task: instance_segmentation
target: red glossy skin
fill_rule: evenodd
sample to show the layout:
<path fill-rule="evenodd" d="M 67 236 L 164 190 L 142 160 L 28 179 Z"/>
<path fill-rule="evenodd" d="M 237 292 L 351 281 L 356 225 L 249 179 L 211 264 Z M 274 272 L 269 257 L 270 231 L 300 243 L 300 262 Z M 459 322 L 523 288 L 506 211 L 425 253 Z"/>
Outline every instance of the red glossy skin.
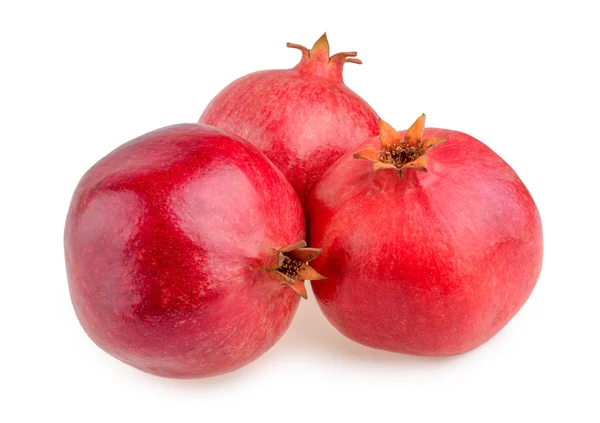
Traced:
<path fill-rule="evenodd" d="M 329 54 L 318 54 L 313 47 L 311 59 L 305 57 L 294 69 L 261 71 L 247 75 L 233 82 L 219 93 L 207 107 L 198 122 L 221 128 L 238 135 L 259 147 L 282 171 L 294 187 L 303 203 L 314 182 L 346 151 L 378 133 L 378 117 L 369 105 L 360 97 L 344 85 L 342 78 L 342 63 L 327 62 Z"/>
<path fill-rule="evenodd" d="M 195 124 L 182 124 L 159 129 L 128 142 L 99 161 L 85 174 L 75 191 L 68 214 L 65 231 L 65 253 L 71 298 L 77 315 L 86 332 L 101 348 L 122 361 L 147 372 L 162 376 L 185 378 L 210 376 L 234 370 L 259 357 L 281 337 L 289 325 L 299 302 L 299 295 L 280 284 L 280 280 L 263 269 L 273 262 L 273 250 L 304 239 L 305 229 L 302 208 L 292 187 L 256 147 L 217 129 Z"/>
<path fill-rule="evenodd" d="M 353 158 L 351 151 L 328 170 L 312 191 L 306 206 L 310 241 L 323 248 L 323 253 L 312 263 L 317 270 L 329 278 L 325 281 L 312 283 L 313 291 L 325 316 L 344 335 L 364 345 L 386 350 L 421 355 L 442 356 L 460 354 L 479 346 L 497 333 L 518 311 L 530 295 L 538 278 L 542 263 L 542 227 L 537 209 L 527 189 L 510 166 L 481 142 L 463 133 L 440 129 L 425 129 L 424 138 L 443 137 L 448 140 L 427 153 L 428 172 L 405 168 L 402 180 L 394 170 L 371 171 L 371 162 Z M 379 148 L 379 138 L 374 138 L 354 151 L 369 147 Z"/>

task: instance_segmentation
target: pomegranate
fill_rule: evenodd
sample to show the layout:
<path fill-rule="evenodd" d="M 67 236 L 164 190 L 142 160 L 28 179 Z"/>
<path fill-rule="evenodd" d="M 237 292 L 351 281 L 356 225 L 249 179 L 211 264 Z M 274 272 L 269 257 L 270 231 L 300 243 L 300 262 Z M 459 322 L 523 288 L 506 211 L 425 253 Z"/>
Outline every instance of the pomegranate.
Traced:
<path fill-rule="evenodd" d="M 294 190 L 278 169 L 254 145 L 218 129 L 196 124 L 180 124 L 156 130 L 126 143 L 96 163 L 82 178 L 74 193 L 66 221 L 65 236 L 65 257 L 71 298 L 77 315 L 85 331 L 98 346 L 122 361 L 144 371 L 161 376 L 184 378 L 211 376 L 234 370 L 257 358 L 274 344 L 286 330 L 298 305 L 299 295 L 307 297 L 303 280 L 321 278 L 307 263 L 319 253 L 320 249 L 306 248 L 304 214 Z"/>
<path fill-rule="evenodd" d="M 513 170 L 487 146 L 467 134 L 445 129 L 424 129 L 425 114 L 405 132 L 398 133 L 385 122 L 380 120 L 380 134 L 341 158 L 315 185 L 306 205 L 310 242 L 318 244 L 325 252 L 315 262 L 315 267 L 328 276 L 326 283 L 313 283 L 313 291 L 325 316 L 344 335 L 364 345 L 391 351 L 421 355 L 442 356 L 460 354 L 477 347 L 496 334 L 518 311 L 530 295 L 538 278 L 542 263 L 542 227 L 537 209 L 527 189 Z"/>
<path fill-rule="evenodd" d="M 261 71 L 247 75 L 233 82 L 219 93 L 211 102 L 201 116 L 199 122 L 221 128 L 240 136 L 259 147 L 282 171 L 303 201 L 312 185 L 343 153 L 377 133 L 378 127 L 378 117 L 369 105 L 343 83 L 342 73 L 345 62 L 361 63 L 354 52 L 338 53 L 330 57 L 329 46 L 325 33 L 310 50 L 300 45 L 288 43 L 288 47 L 299 49 L 303 53 L 300 62 L 293 69 Z"/>

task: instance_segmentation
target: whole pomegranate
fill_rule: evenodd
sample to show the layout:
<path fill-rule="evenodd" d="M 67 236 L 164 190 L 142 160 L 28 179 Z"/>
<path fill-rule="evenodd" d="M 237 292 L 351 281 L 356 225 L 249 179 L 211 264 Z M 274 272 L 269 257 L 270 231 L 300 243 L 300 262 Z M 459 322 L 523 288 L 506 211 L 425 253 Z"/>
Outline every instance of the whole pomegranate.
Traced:
<path fill-rule="evenodd" d="M 274 344 L 289 326 L 301 296 L 307 296 L 302 280 L 322 277 L 306 264 L 321 251 L 306 247 L 303 211 L 294 190 L 281 173 L 257 148 L 243 140 L 217 129 L 198 124 L 180 124 L 156 130 L 126 143 L 99 161 L 84 175 L 76 189 L 67 216 L 64 241 L 69 288 L 76 313 L 87 334 L 105 351 L 126 363 L 150 373 L 163 376 L 185 378 L 210 376 L 234 370 L 257 358 Z"/>
<path fill-rule="evenodd" d="M 343 83 L 342 73 L 345 62 L 361 63 L 354 52 L 338 53 L 330 57 L 328 40 L 325 33 L 310 50 L 302 46 L 288 43 L 288 47 L 297 48 L 302 52 L 301 61 L 293 69 L 261 71 L 247 75 L 233 82 L 219 93 L 211 102 L 201 116 L 199 122 L 221 128 L 240 136 L 259 147 L 282 171 L 303 201 L 312 185 L 343 153 L 377 133 L 378 127 L 378 117 L 369 105 Z"/>
<path fill-rule="evenodd" d="M 540 273 L 542 262 L 542 227 L 537 209 L 527 189 L 510 166 L 480 141 L 464 133 L 443 129 L 424 129 L 424 114 L 405 132 L 399 133 L 380 120 L 380 134 L 340 159 L 315 185 L 306 206 L 310 240 L 325 250 L 314 266 L 328 276 L 327 283 L 313 284 L 314 293 L 326 317 L 344 335 L 367 346 L 404 353 L 437 356 L 454 355 L 473 349 L 492 337 L 517 313 L 532 291 Z"/>

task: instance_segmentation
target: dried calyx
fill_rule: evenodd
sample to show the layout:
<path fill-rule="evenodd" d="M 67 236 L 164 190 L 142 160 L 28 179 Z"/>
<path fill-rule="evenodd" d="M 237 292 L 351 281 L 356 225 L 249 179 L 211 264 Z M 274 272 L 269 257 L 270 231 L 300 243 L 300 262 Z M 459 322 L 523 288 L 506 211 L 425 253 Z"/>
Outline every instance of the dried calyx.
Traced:
<path fill-rule="evenodd" d="M 430 149 L 443 143 L 446 139 L 439 137 L 430 138 L 422 140 L 425 124 L 425 114 L 422 114 L 406 132 L 404 138 L 386 122 L 382 120 L 379 121 L 380 138 L 381 146 L 380 150 L 371 147 L 354 154 L 354 158 L 361 158 L 366 159 L 372 162 L 374 171 L 385 169 L 392 169 L 398 172 L 401 178 L 404 169 L 415 169 L 427 172 L 426 161 L 426 154 Z"/>
<path fill-rule="evenodd" d="M 341 52 L 330 56 L 330 48 L 326 33 L 324 33 L 315 43 L 310 50 L 300 44 L 287 43 L 287 47 L 299 49 L 302 53 L 302 58 L 297 68 L 310 71 L 311 73 L 320 75 L 330 79 L 342 79 L 343 64 L 347 62 L 361 64 L 361 60 L 356 57 L 358 52 Z"/>
<path fill-rule="evenodd" d="M 327 279 L 307 264 L 322 252 L 322 249 L 316 248 L 307 248 L 306 241 L 301 241 L 295 244 L 275 250 L 274 261 L 272 267 L 267 269 L 275 275 L 281 280 L 281 284 L 287 286 L 293 290 L 299 295 L 306 299 L 307 293 L 304 283 L 305 280 L 314 280 Z"/>

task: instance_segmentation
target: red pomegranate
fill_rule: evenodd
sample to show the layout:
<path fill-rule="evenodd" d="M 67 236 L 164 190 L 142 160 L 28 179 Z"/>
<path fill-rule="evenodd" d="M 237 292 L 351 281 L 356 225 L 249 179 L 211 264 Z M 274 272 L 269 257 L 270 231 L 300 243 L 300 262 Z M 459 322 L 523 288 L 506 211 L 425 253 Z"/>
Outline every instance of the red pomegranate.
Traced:
<path fill-rule="evenodd" d="M 406 132 L 399 133 L 380 120 L 380 134 L 341 158 L 315 185 L 306 205 L 310 241 L 321 246 L 325 252 L 315 262 L 315 267 L 328 276 L 326 283 L 313 283 L 313 290 L 322 310 L 330 322 L 344 335 L 367 346 L 404 353 L 437 356 L 460 354 L 477 347 L 496 334 L 518 311 L 530 295 L 538 278 L 542 263 L 542 227 L 537 209 L 527 189 L 510 166 L 480 141 L 464 133 L 443 129 L 424 129 L 424 115 Z"/>
<path fill-rule="evenodd" d="M 122 361 L 147 372 L 163 376 L 185 378 L 210 376 L 234 370 L 257 358 L 274 344 L 289 326 L 301 296 L 307 296 L 302 280 L 321 277 L 306 264 L 319 253 L 318 249 L 304 248 L 305 227 L 303 211 L 294 190 L 278 169 L 254 146 L 221 130 L 198 124 L 180 124 L 156 130 L 126 143 L 95 164 L 83 177 L 75 191 L 66 221 L 65 252 L 70 293 L 77 316 L 86 332 L 101 348 Z"/>
<path fill-rule="evenodd" d="M 378 127 L 378 116 L 366 102 L 343 83 L 342 73 L 345 62 L 360 63 L 355 52 L 338 53 L 330 57 L 328 40 L 325 34 L 309 50 L 302 46 L 288 43 L 288 47 L 297 48 L 303 53 L 300 63 L 292 69 L 262 71 L 247 75 L 233 82 L 219 93 L 211 102 L 201 116 L 199 122 L 221 128 L 240 136 L 259 147 L 282 171 L 291 183 L 303 202 L 312 185 L 343 153 L 377 133 Z"/>

